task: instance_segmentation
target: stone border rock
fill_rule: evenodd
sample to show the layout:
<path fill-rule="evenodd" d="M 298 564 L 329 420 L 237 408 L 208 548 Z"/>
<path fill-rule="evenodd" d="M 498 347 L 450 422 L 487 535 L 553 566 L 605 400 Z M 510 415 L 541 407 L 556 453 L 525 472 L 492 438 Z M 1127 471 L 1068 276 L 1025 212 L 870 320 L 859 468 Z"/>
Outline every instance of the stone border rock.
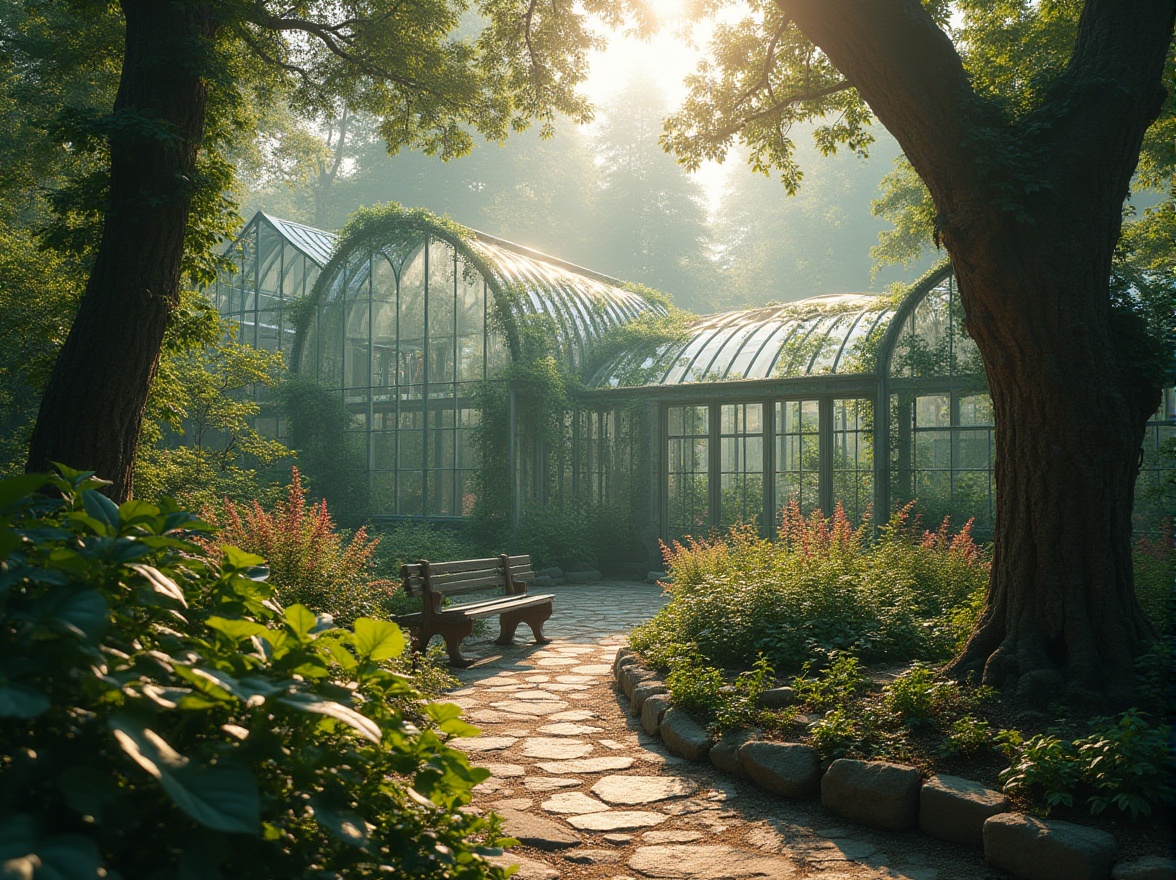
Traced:
<path fill-rule="evenodd" d="M 651 735 L 659 735 L 670 752 L 691 761 L 708 761 L 722 772 L 749 778 L 766 791 L 788 799 L 809 799 L 820 795 L 823 807 L 840 817 L 863 825 L 889 830 L 918 829 L 930 836 L 956 844 L 984 849 L 986 862 L 1027 880 L 1107 880 L 1134 877 L 1176 877 L 1176 861 L 1150 855 L 1136 863 L 1114 862 L 1115 840 L 1109 833 L 1063 821 L 1039 819 L 1012 811 L 1005 795 L 972 780 L 939 774 L 923 781 L 917 768 L 881 761 L 835 760 L 823 773 L 815 751 L 805 745 L 757 740 L 758 731 L 740 731 L 714 743 L 700 725 L 672 706 L 667 689 L 654 671 L 646 668 L 632 648 L 619 648 L 613 667 L 614 686 L 632 701 L 631 715 L 640 716 L 643 729 Z M 784 703 L 792 695 L 779 688 L 774 702 Z M 1133 870 L 1138 866 L 1147 868 L 1140 875 Z"/>

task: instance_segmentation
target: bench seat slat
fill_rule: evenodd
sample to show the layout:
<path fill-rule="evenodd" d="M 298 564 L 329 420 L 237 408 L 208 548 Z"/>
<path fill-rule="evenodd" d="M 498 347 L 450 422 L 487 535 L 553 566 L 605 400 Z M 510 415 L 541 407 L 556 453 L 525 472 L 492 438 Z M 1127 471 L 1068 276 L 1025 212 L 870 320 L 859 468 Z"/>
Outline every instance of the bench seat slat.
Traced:
<path fill-rule="evenodd" d="M 553 595 L 528 594 L 510 598 L 501 597 L 483 602 L 467 603 L 463 605 L 450 606 L 439 612 L 438 617 L 477 617 L 490 615 L 548 603 L 553 599 Z"/>

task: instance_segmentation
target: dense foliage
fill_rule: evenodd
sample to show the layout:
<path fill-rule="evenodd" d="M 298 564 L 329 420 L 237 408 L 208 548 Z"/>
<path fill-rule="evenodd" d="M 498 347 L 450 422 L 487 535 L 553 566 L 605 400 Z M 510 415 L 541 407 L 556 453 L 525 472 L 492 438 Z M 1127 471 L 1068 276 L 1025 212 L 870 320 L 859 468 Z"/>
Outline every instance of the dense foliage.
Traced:
<path fill-rule="evenodd" d="M 488 777 L 445 740 L 474 732 L 451 704 L 422 704 L 407 680 L 384 667 L 404 649 L 404 636 L 393 623 L 357 618 L 354 630 L 340 628 L 297 604 L 282 610 L 259 573 L 260 558 L 228 546 L 215 561 L 190 537 L 209 528 L 172 505 L 133 501 L 117 506 L 97 491 L 102 483 L 86 474 L 63 470 L 64 477 L 19 477 L 0 483 L 0 843 L 0 862 L 19 875 L 173 878 L 385 876 L 390 872 L 427 879 L 505 877 L 481 857 L 502 842 L 493 821 L 463 811 L 473 785 Z M 61 496 L 28 495 L 47 483 Z M 408 722 L 409 706 L 421 721 Z"/>
<path fill-rule="evenodd" d="M 631 643 L 658 665 L 670 665 L 678 655 L 698 654 L 711 664 L 741 666 L 761 652 L 779 672 L 793 670 L 834 650 L 853 650 L 864 659 L 948 659 L 970 632 L 987 584 L 988 564 L 984 552 L 972 541 L 968 525 L 953 536 L 946 521 L 936 532 L 923 532 L 910 520 L 911 506 L 896 513 L 871 542 L 867 524 L 854 528 L 840 507 L 827 519 L 817 512 L 805 519 L 793 504 L 786 509 L 777 542 L 762 539 L 749 527 L 735 527 L 727 535 L 664 547 L 666 565 L 672 579 L 670 602 L 652 621 L 632 632 Z"/>

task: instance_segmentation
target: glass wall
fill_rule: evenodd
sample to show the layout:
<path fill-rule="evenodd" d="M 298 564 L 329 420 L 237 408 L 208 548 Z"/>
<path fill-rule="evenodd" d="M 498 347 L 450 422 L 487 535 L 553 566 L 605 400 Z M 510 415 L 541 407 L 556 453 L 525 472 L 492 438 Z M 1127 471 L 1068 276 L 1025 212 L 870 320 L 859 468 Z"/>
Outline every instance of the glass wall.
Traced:
<path fill-rule="evenodd" d="M 994 455 L 994 428 L 993 411 L 978 350 L 964 330 L 962 310 L 953 276 L 948 275 L 915 304 L 898 326 L 888 370 L 890 394 L 890 422 L 889 491 L 891 507 L 899 507 L 912 500 L 928 526 L 948 517 L 958 526 L 973 518 L 976 531 L 983 536 L 992 531 L 995 503 L 993 475 Z"/>
<path fill-rule="evenodd" d="M 779 523 L 779 512 L 784 506 L 795 502 L 806 515 L 820 507 L 820 403 L 816 399 L 779 401 L 775 402 L 775 478 L 774 519 Z"/>
<path fill-rule="evenodd" d="M 711 427 L 710 406 L 671 406 L 667 408 L 666 459 L 666 534 L 673 539 L 687 534 L 705 535 L 712 521 L 710 506 L 710 432 Z"/>
<path fill-rule="evenodd" d="M 483 277 L 447 241 L 422 235 L 416 245 L 358 255 L 348 262 L 337 281 L 313 311 L 302 344 L 300 370 L 328 387 L 338 388 L 355 417 L 354 428 L 366 432 L 374 515 L 457 517 L 469 514 L 475 500 L 474 476 L 478 463 L 472 435 L 480 417 L 474 401 L 479 382 L 508 359 L 506 347 L 487 318 L 490 292 Z"/>
<path fill-rule="evenodd" d="M 761 525 L 764 503 L 764 423 L 762 403 L 723 404 L 719 408 L 719 479 L 720 505 L 718 524 L 724 526 L 745 523 Z"/>

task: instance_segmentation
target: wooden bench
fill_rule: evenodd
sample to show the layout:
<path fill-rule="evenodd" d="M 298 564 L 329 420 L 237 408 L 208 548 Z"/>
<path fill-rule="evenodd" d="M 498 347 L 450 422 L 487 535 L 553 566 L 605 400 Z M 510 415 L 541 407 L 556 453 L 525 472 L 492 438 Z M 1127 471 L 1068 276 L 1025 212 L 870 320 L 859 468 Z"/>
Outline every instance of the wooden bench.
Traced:
<path fill-rule="evenodd" d="M 539 645 L 551 642 L 543 635 L 542 625 L 552 614 L 554 597 L 550 594 L 527 594 L 527 585 L 534 577 L 529 556 L 503 556 L 492 558 L 433 563 L 423 560 L 415 564 L 405 564 L 400 568 L 404 591 L 410 596 L 422 598 L 422 611 L 397 617 L 396 622 L 410 630 L 414 652 L 423 652 L 432 637 L 439 634 L 444 637 L 451 665 L 464 668 L 473 662 L 460 655 L 460 641 L 472 632 L 474 619 L 498 615 L 500 622 L 500 632 L 495 644 L 511 645 L 518 623 L 527 623 Z M 501 591 L 501 596 L 443 607 L 446 598 L 466 593 L 490 590 Z"/>

